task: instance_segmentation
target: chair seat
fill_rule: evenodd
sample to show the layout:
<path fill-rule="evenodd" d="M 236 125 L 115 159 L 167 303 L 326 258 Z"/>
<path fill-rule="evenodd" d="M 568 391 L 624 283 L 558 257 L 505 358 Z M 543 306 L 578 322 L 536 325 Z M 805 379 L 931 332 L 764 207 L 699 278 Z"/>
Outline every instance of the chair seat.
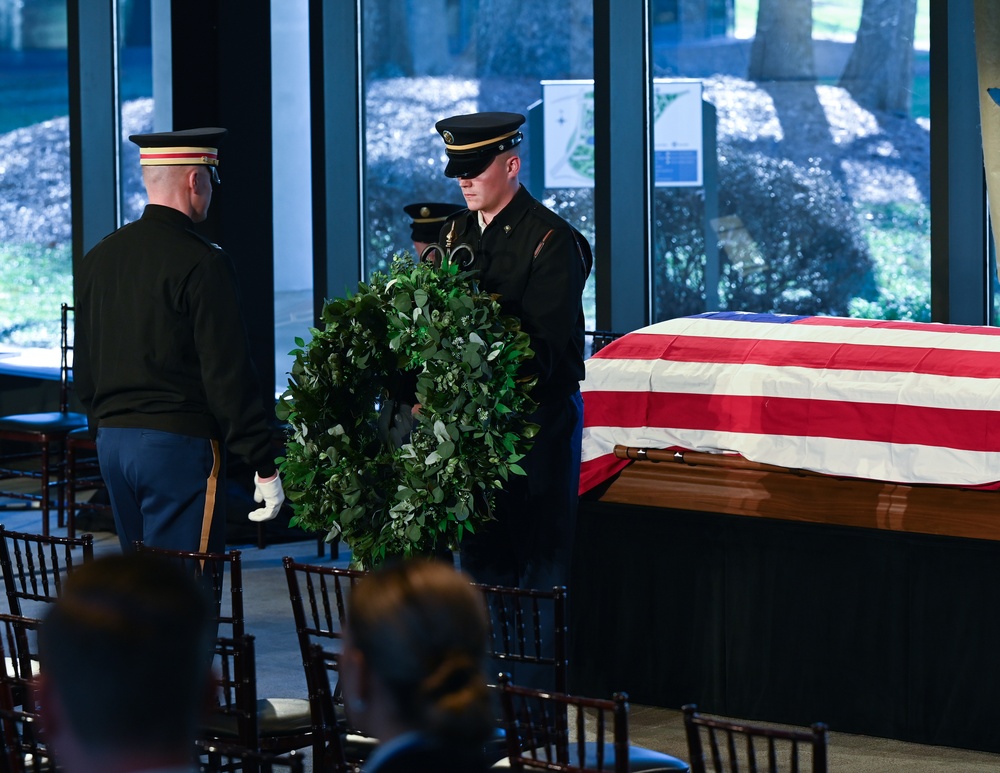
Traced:
<path fill-rule="evenodd" d="M 96 447 L 96 439 L 91 437 L 89 428 L 85 423 L 84 425 L 73 429 L 68 434 L 67 439 L 72 441 L 77 444 L 84 443 L 91 446 Z"/>
<path fill-rule="evenodd" d="M 270 699 L 259 699 L 257 703 L 258 731 L 261 736 L 285 735 L 303 733 L 311 730 L 312 724 L 309 702 L 305 699 L 285 698 L 274 698 Z M 236 716 L 212 715 L 203 724 L 203 729 L 214 735 L 222 737 L 238 737 L 238 728 Z"/>
<path fill-rule="evenodd" d="M 259 732 L 263 736 L 270 736 L 299 733 L 311 729 L 312 725 L 309 701 L 305 699 L 289 698 L 266 698 L 257 700 Z"/>
<path fill-rule="evenodd" d="M 691 770 L 687 762 L 664 753 L 638 746 L 629 745 L 629 770 L 633 773 L 652 773 L 662 771 L 676 771 L 680 773 L 684 773 Z M 607 742 L 604 746 L 604 758 L 603 769 L 609 773 L 614 772 L 615 762 L 615 754 L 613 744 Z M 598 746 L 596 742 L 586 742 L 586 767 L 596 769 L 597 765 L 597 752 Z M 493 768 L 510 768 L 509 758 L 505 758 L 492 765 Z M 545 754 L 539 751 L 539 760 L 546 760 Z"/>
<path fill-rule="evenodd" d="M 57 432 L 67 433 L 72 430 L 87 426 L 87 418 L 85 414 L 72 412 L 43 412 L 35 413 L 9 415 L 0 417 L 0 431 L 34 433 Z"/>

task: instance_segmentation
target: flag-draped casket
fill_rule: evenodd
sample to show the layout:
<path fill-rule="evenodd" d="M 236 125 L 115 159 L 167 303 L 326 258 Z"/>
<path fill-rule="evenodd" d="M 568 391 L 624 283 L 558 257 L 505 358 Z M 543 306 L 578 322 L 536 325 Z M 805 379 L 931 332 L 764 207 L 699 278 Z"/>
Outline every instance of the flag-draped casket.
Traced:
<path fill-rule="evenodd" d="M 1000 539 L 1000 523 L 994 528 L 995 488 L 1000 487 L 1000 328 L 731 312 L 712 312 L 654 324 L 614 341 L 589 359 L 583 389 L 585 408 L 580 493 L 636 504 L 656 504 L 659 491 L 669 506 L 983 538 Z M 777 472 L 791 472 L 784 496 L 774 497 Z M 954 509 L 960 495 L 963 512 L 957 525 L 948 512 Z M 754 485 L 766 479 L 769 491 L 754 491 Z"/>
<path fill-rule="evenodd" d="M 1000 330 L 985 327 L 736 313 L 710 313 L 658 323 L 619 338 L 587 360 L 581 492 L 572 592 L 571 683 L 584 695 L 626 690 L 634 702 L 675 707 L 692 701 L 708 712 L 802 726 L 821 720 L 840 731 L 1000 752 L 992 716 L 993 692 L 982 687 L 999 679 L 1000 620 L 990 612 L 1000 601 Z"/>

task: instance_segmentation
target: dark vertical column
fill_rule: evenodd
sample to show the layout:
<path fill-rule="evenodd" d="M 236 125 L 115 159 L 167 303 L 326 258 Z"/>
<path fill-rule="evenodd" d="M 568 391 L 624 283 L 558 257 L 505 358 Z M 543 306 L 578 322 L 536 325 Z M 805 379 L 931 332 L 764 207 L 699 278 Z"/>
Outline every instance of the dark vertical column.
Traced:
<path fill-rule="evenodd" d="M 652 112 L 651 45 L 649 31 L 649 0 L 594 0 L 595 147 L 595 216 L 596 224 L 595 269 L 597 280 L 596 312 L 598 328 L 627 332 L 648 324 L 650 317 L 649 264 L 652 241 L 651 218 L 652 186 Z"/>
<path fill-rule="evenodd" d="M 931 232 L 931 308 L 933 321 L 963 324 L 987 324 L 991 303 L 989 296 L 985 182 L 979 109 L 978 80 L 973 35 L 973 7 L 971 2 L 930 3 L 931 57 Z"/>
<path fill-rule="evenodd" d="M 270 0 L 243 0 L 237 4 L 218 0 L 172 0 L 173 126 L 175 130 L 205 126 L 223 126 L 230 131 L 220 147 L 220 173 L 222 184 L 216 189 L 204 233 L 223 247 L 235 262 L 247 328 L 264 398 L 273 402 L 275 389 L 274 344 L 274 280 L 272 159 Z"/>
<path fill-rule="evenodd" d="M 363 273 L 364 237 L 364 87 L 361 74 L 361 8 L 358 0 L 340 0 L 334 3 L 309 0 L 311 78 L 313 227 L 314 259 L 314 302 L 317 319 L 324 300 L 354 291 Z"/>
<path fill-rule="evenodd" d="M 70 155 L 72 247 L 74 265 L 95 244 L 119 225 L 119 187 L 118 140 L 120 133 L 116 70 L 117 64 L 116 3 L 84 3 L 79 0 L 67 0 L 68 39 Z"/>

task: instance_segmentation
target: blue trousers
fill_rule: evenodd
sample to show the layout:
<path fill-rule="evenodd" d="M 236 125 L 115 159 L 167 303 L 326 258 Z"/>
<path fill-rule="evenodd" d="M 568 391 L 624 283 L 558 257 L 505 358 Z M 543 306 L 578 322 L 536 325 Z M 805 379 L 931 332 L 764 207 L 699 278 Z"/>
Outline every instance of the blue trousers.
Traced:
<path fill-rule="evenodd" d="M 103 427 L 98 430 L 97 443 L 100 468 L 108 490 L 119 540 L 124 551 L 130 551 L 134 541 L 141 540 L 146 545 L 179 550 L 222 553 L 225 549 L 224 470 L 220 445 L 218 441 L 155 430 Z"/>

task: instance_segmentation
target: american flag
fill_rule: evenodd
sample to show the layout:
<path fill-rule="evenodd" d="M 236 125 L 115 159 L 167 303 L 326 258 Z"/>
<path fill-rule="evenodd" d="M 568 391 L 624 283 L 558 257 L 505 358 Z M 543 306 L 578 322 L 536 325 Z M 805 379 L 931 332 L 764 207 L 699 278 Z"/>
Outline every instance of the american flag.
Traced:
<path fill-rule="evenodd" d="M 711 312 L 654 324 L 618 339 L 590 358 L 582 387 L 585 407 L 580 493 L 593 488 L 630 463 L 614 456 L 615 445 L 737 454 L 751 461 L 835 475 L 893 482 L 1000 488 L 1000 329 L 988 327 L 730 312 Z"/>

